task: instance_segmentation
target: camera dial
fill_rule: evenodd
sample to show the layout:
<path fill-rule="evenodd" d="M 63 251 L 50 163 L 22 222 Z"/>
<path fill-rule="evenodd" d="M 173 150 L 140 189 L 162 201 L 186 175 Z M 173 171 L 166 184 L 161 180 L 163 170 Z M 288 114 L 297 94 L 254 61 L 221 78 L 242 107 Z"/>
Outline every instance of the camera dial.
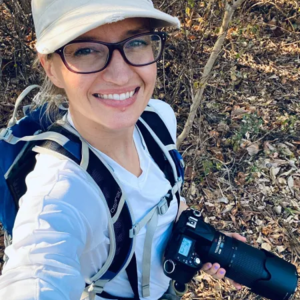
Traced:
<path fill-rule="evenodd" d="M 200 258 L 196 257 L 194 260 L 194 264 L 197 266 L 201 264 L 201 262 Z"/>

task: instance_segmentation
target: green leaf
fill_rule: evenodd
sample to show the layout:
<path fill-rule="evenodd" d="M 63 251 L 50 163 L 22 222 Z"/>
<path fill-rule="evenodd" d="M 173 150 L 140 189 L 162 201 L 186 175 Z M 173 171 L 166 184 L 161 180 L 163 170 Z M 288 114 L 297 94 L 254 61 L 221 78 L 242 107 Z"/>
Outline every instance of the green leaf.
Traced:
<path fill-rule="evenodd" d="M 205 160 L 202 162 L 203 168 L 205 175 L 209 175 L 211 172 L 214 166 L 215 165 L 211 162 L 213 161 L 207 160 Z"/>

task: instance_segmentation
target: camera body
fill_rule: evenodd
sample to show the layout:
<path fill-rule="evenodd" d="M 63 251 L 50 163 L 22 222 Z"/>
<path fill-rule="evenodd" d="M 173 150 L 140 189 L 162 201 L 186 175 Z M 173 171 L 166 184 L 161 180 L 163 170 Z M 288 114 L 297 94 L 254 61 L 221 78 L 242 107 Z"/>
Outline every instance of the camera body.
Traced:
<path fill-rule="evenodd" d="M 179 219 L 177 225 L 173 234 L 169 242 L 165 253 L 164 268 L 165 273 L 175 280 L 179 282 L 185 283 L 190 281 L 196 273 L 200 270 L 203 265 L 200 258 L 197 253 L 196 247 L 197 241 L 197 230 L 199 230 L 198 221 L 199 216 L 200 218 L 200 212 L 193 210 L 194 216 L 189 216 L 187 221 L 182 218 Z M 194 229 L 189 233 L 189 228 Z"/>
<path fill-rule="evenodd" d="M 247 244 L 227 236 L 216 230 L 210 225 L 204 222 L 199 211 L 193 210 L 186 210 L 181 215 L 178 221 L 174 226 L 173 231 L 165 251 L 163 267 L 165 274 L 178 282 L 183 284 L 190 281 L 206 262 L 219 263 L 222 267 L 226 269 L 226 276 L 231 279 L 250 288 L 252 292 L 267 298 L 274 300 L 287 300 L 292 297 L 297 287 L 298 277 L 297 271 L 295 266 L 267 251 L 257 249 Z"/>

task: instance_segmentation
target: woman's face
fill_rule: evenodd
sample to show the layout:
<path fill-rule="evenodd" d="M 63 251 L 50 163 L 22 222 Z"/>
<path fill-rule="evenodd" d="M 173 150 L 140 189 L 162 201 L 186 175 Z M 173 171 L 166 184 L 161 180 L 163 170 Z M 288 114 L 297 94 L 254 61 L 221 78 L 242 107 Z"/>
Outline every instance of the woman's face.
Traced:
<path fill-rule="evenodd" d="M 155 85 L 157 68 L 155 63 L 147 66 L 139 67 L 135 67 L 131 66 L 126 63 L 118 50 L 115 50 L 109 65 L 101 72 L 90 74 L 77 74 L 70 71 L 66 68 L 58 54 L 54 54 L 50 60 L 46 61 L 42 59 L 43 65 L 48 75 L 54 84 L 59 87 L 64 89 L 68 97 L 71 112 L 75 125 L 93 126 L 99 130 L 99 126 L 106 130 L 119 130 L 128 128 L 132 128 L 143 111 L 152 95 Z M 147 21 L 142 19 L 127 19 L 122 21 L 101 26 L 82 35 L 79 39 L 91 39 L 104 42 L 113 43 L 121 41 L 138 33 L 149 32 L 149 27 Z M 130 97 L 124 101 L 120 101 L 105 99 L 110 95 L 122 95 L 124 98 L 124 94 Z M 130 96 L 134 91 L 134 96 Z"/>

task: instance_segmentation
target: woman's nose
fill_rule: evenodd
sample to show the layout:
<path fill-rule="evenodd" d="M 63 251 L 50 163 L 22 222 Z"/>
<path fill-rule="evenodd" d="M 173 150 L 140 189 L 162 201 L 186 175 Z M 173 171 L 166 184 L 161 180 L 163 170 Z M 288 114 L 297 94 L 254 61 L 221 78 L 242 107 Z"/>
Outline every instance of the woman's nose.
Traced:
<path fill-rule="evenodd" d="M 130 75 L 132 75 L 133 71 L 130 65 L 127 64 L 121 54 L 119 50 L 114 50 L 110 61 L 108 66 L 106 68 L 103 73 L 103 78 L 105 81 L 119 85 L 123 85 L 127 83 L 130 79 Z"/>

